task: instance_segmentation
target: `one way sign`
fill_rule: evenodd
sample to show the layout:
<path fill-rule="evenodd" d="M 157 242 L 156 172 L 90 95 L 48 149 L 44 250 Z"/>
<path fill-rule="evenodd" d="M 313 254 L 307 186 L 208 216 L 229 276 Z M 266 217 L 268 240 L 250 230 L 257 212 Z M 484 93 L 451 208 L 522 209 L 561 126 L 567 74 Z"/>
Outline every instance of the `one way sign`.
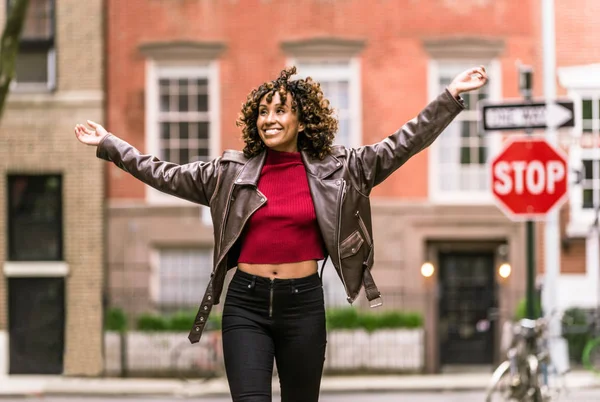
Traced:
<path fill-rule="evenodd" d="M 484 131 L 505 130 L 543 129 L 550 128 L 554 129 L 574 126 L 574 105 L 572 101 L 559 101 L 548 103 L 541 101 L 528 102 L 493 104 L 484 104 L 482 107 L 482 115 L 483 127 Z"/>

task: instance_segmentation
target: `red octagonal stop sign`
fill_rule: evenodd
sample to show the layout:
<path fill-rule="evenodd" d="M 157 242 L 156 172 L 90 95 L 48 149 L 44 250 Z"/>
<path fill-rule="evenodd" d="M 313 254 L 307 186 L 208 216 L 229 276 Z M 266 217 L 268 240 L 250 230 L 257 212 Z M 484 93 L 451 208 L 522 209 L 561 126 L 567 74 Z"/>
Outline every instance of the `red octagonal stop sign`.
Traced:
<path fill-rule="evenodd" d="M 563 152 L 550 145 L 545 139 L 538 137 L 516 137 L 509 139 L 504 149 L 491 161 L 491 186 L 494 197 L 497 201 L 500 208 L 513 220 L 537 219 L 542 218 L 551 210 L 566 201 L 568 173 L 567 159 Z"/>

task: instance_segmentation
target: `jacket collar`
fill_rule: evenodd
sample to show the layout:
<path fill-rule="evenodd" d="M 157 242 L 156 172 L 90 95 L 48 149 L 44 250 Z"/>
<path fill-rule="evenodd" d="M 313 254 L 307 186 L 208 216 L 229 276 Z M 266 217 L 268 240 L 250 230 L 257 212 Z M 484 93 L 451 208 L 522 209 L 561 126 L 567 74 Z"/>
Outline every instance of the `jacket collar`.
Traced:
<path fill-rule="evenodd" d="M 337 157 L 343 154 L 342 147 L 333 147 L 332 152 L 325 156 L 323 160 L 311 157 L 306 151 L 301 150 L 301 154 L 303 162 L 308 173 L 320 179 L 325 179 L 342 167 L 342 161 Z M 248 185 L 257 186 L 260 175 L 266 159 L 267 150 L 263 150 L 262 152 L 248 160 L 245 164 L 234 184 L 243 185 Z"/>
<path fill-rule="evenodd" d="M 325 179 L 338 170 L 342 168 L 342 161 L 336 157 L 340 155 L 336 146 L 331 153 L 327 155 L 321 161 L 320 159 L 311 157 L 306 151 L 302 150 L 301 153 L 304 164 L 309 174 L 320 179 Z"/>

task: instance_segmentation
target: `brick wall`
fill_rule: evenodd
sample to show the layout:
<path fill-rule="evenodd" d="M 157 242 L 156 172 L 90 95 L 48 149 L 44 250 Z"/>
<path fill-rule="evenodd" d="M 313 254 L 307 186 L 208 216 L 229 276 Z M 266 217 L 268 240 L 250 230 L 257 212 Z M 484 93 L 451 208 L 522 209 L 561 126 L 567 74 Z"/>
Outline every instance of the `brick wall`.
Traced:
<path fill-rule="evenodd" d="M 64 257 L 70 271 L 66 281 L 66 309 L 64 373 L 68 375 L 98 375 L 102 369 L 102 318 L 104 195 L 103 163 L 95 158 L 95 149 L 79 144 L 73 133 L 74 125 L 87 119 L 103 122 L 103 77 L 102 0 L 89 0 L 84 2 L 73 0 L 60 0 L 56 4 L 57 32 L 56 38 L 57 58 L 57 92 L 42 94 L 11 94 L 0 128 L 0 212 L 0 244 L 6 245 L 6 175 L 10 173 L 61 173 L 63 177 Z M 6 330 L 8 321 L 5 279 L 0 284 L 0 330 Z M 5 261 L 6 246 L 1 246 L 0 261 Z"/>
<path fill-rule="evenodd" d="M 526 62 L 534 56 L 531 1 L 500 0 L 466 0 L 459 2 L 446 0 L 408 1 L 390 1 L 308 0 L 300 4 L 292 0 L 205 1 L 187 2 L 159 2 L 107 0 L 110 25 L 107 31 L 107 45 L 110 57 L 107 73 L 108 123 L 110 130 L 140 149 L 144 150 L 144 109 L 145 59 L 137 47 L 143 43 L 177 40 L 196 41 L 217 41 L 225 44 L 226 50 L 219 59 L 221 96 L 221 148 L 241 149 L 240 135 L 235 123 L 241 104 L 250 90 L 263 82 L 274 78 L 285 64 L 286 56 L 280 45 L 284 41 L 321 37 L 365 40 L 365 46 L 361 58 L 363 143 L 372 143 L 382 139 L 420 111 L 427 101 L 427 69 L 429 57 L 422 46 L 423 39 L 465 37 L 505 39 L 506 50 L 501 59 L 504 92 L 516 94 L 517 84 L 514 63 L 517 56 Z M 411 160 L 408 164 L 375 190 L 374 195 L 389 198 L 427 198 L 427 150 Z M 144 184 L 110 166 L 108 198 L 132 199 L 144 197 Z"/>

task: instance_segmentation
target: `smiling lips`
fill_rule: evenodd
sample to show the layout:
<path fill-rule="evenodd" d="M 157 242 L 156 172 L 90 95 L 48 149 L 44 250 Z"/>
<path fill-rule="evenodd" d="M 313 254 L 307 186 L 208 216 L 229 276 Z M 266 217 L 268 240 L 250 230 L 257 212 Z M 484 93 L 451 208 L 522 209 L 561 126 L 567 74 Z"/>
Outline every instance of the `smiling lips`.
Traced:
<path fill-rule="evenodd" d="M 264 132 L 268 135 L 275 135 L 281 132 L 283 130 L 281 129 L 268 129 Z"/>

